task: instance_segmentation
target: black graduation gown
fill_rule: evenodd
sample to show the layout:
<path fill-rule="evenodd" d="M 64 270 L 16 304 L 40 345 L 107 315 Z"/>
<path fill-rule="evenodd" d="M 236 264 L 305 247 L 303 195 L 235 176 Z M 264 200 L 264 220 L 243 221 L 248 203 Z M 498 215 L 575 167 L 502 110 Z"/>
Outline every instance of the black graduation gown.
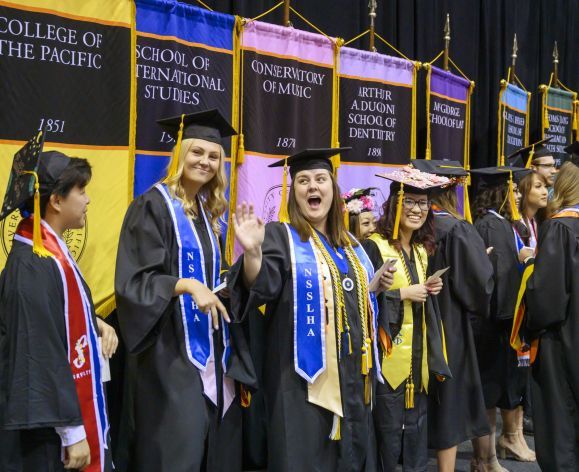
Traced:
<path fill-rule="evenodd" d="M 15 240 L 0 279 L 0 428 L 5 429 L 0 436 L 0 451 L 7 452 L 8 444 L 16 445 L 21 450 L 9 460 L 4 456 L 3 461 L 12 463 L 6 469 L 31 471 L 64 470 L 60 455 L 62 442 L 53 428 L 58 427 L 78 426 L 83 424 L 79 401 L 68 358 L 64 305 L 64 291 L 58 267 L 52 258 L 41 258 L 33 254 L 31 246 Z M 84 289 L 89 296 L 93 321 L 96 327 L 96 316 L 88 286 L 83 282 Z M 111 470 L 110 447 L 105 458 L 105 470 Z"/>
<path fill-rule="evenodd" d="M 453 375 L 453 379 L 443 382 L 431 382 L 433 390 L 429 396 L 428 425 L 429 429 L 429 447 L 435 449 L 447 449 L 472 438 L 484 436 L 490 432 L 486 413 L 471 321 L 470 317 L 487 318 L 493 287 L 493 269 L 482 240 L 473 226 L 450 215 L 435 215 L 435 224 L 437 249 L 429 261 L 429 272 L 433 273 L 438 270 L 451 266 L 444 279 L 444 286 L 437 299 L 445 331 L 446 348 L 449 366 Z"/>
<path fill-rule="evenodd" d="M 221 420 L 221 407 L 217 408 L 203 394 L 203 384 L 198 370 L 189 360 L 186 353 L 181 313 L 178 298 L 172 295 L 178 278 L 178 247 L 171 218 L 163 196 L 153 187 L 131 204 L 125 217 L 119 243 L 115 279 L 115 287 L 119 322 L 123 338 L 129 354 L 128 371 L 131 381 L 125 415 L 132 422 L 128 439 L 130 470 L 141 472 L 153 471 L 190 472 L 201 470 L 224 471 L 241 470 L 241 411 L 239 390 L 226 415 Z M 255 375 L 239 325 L 230 324 L 232 349 L 227 376 L 246 384 L 254 385 Z M 196 226 L 205 254 L 211 254 L 210 236 L 200 218 Z M 218 361 L 222 355 L 221 329 L 214 333 L 215 356 Z M 212 274 L 212 261 L 206 257 L 206 274 Z M 222 374 L 221 363 L 216 361 L 216 376 L 220 379 Z M 221 406 L 222 386 L 218 381 L 218 398 Z"/>
<path fill-rule="evenodd" d="M 579 218 L 556 218 L 546 222 L 542 228 L 534 271 L 527 284 L 526 297 L 526 324 L 528 329 L 541 335 L 537 357 L 532 367 L 532 391 L 535 432 L 535 444 L 538 462 L 543 471 L 571 472 L 579 470 L 579 364 L 577 360 L 577 347 L 579 343 Z"/>
<path fill-rule="evenodd" d="M 361 332 L 356 293 L 355 289 L 350 292 L 343 291 L 350 324 L 353 353 L 349 356 L 343 356 L 339 363 L 339 370 L 342 402 L 344 409 L 344 417 L 341 422 L 341 441 L 329 440 L 334 414 L 307 401 L 307 382 L 294 371 L 293 312 L 293 291 L 289 243 L 285 226 L 279 223 L 268 223 L 266 227 L 265 239 L 262 246 L 263 259 L 261 269 L 249 292 L 243 285 L 243 257 L 232 267 L 228 283 L 231 293 L 231 304 L 236 317 L 243 317 L 259 306 L 266 303 L 265 322 L 263 381 L 267 419 L 268 470 L 274 472 L 333 471 L 376 471 L 375 456 L 375 440 L 370 405 L 364 405 L 364 381 L 361 372 Z M 355 281 L 353 270 L 349 267 L 348 277 Z"/>
<path fill-rule="evenodd" d="M 485 246 L 494 248 L 489 257 L 493 267 L 494 288 L 490 305 L 490 318 L 471 317 L 486 409 L 498 408 L 511 410 L 522 404 L 522 398 L 526 390 L 529 368 L 518 367 L 517 352 L 510 347 L 510 336 L 516 301 L 521 279 L 514 233 L 510 222 L 491 213 L 488 213 L 475 221 L 475 227 L 482 238 Z"/>
<path fill-rule="evenodd" d="M 428 419 L 427 414 L 428 401 L 426 393 L 420 390 L 422 379 L 423 329 L 413 329 L 412 350 L 412 369 L 415 388 L 414 407 L 408 410 L 405 406 L 405 398 L 406 380 L 395 390 L 387 383 L 376 383 L 376 404 L 373 413 L 378 447 L 379 466 L 378 470 L 385 472 L 394 471 L 401 459 L 404 471 L 426 471 L 428 461 L 427 448 Z M 383 327 L 388 325 L 387 331 L 393 339 L 398 335 L 405 315 L 399 289 L 380 293 L 379 324 Z M 365 240 L 363 245 L 377 271 L 384 262 L 377 244 L 371 240 Z M 403 252 L 412 283 L 420 283 L 413 253 L 411 259 Z M 422 305 L 413 303 L 412 310 L 414 327 L 422 327 Z M 427 310 L 434 306 L 429 304 Z"/>

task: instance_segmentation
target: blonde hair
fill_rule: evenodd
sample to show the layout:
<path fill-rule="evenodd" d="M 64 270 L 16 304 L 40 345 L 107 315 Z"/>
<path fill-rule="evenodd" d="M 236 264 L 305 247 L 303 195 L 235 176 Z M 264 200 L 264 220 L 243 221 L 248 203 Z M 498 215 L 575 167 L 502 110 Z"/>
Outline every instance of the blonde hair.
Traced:
<path fill-rule="evenodd" d="M 224 160 L 225 153 L 223 147 L 220 145 L 220 157 L 219 166 L 215 175 L 209 182 L 203 185 L 198 194 L 199 199 L 209 219 L 212 229 L 216 235 L 221 235 L 221 225 L 219 220 L 227 208 L 227 201 L 225 198 L 225 190 L 227 186 L 227 179 L 225 171 Z M 196 144 L 204 140 L 198 139 L 185 139 L 181 143 L 178 168 L 176 174 L 166 182 L 172 197 L 181 201 L 186 214 L 194 216 L 193 208 L 194 202 L 187 199 L 181 180 L 183 173 L 185 157 Z"/>
<path fill-rule="evenodd" d="M 431 197 L 431 201 L 440 208 L 448 212 L 455 218 L 460 220 L 464 220 L 463 216 L 458 212 L 457 208 L 458 204 L 457 191 L 457 185 L 453 185 L 440 192 L 434 193 Z"/>
<path fill-rule="evenodd" d="M 555 181 L 553 197 L 548 206 L 548 215 L 551 216 L 555 213 L 563 208 L 575 205 L 579 203 L 579 168 L 571 162 L 565 162 L 562 166 Z"/>

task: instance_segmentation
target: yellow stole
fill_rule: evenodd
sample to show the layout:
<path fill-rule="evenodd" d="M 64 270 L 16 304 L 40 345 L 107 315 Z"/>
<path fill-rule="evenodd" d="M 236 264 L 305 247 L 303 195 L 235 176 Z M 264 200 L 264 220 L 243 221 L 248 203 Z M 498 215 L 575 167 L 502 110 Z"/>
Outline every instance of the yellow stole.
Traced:
<path fill-rule="evenodd" d="M 382 362 L 382 373 L 389 385 L 394 389 L 398 388 L 411 375 L 412 349 L 414 324 L 413 319 L 412 302 L 404 299 L 404 317 L 400 332 L 392 341 L 392 351 L 389 356 L 383 355 Z M 375 233 L 369 237 L 378 245 L 383 261 L 389 258 L 397 259 L 393 283 L 391 290 L 399 289 L 410 285 L 407 278 L 400 252 L 390 245 L 388 240 Z M 429 379 L 427 348 L 425 309 L 423 303 L 422 312 L 422 345 L 421 373 L 422 389 L 427 392 Z M 422 245 L 413 245 L 414 256 L 420 283 L 425 283 L 426 275 L 428 259 L 426 251 Z M 424 265 L 419 262 L 419 257 Z"/>

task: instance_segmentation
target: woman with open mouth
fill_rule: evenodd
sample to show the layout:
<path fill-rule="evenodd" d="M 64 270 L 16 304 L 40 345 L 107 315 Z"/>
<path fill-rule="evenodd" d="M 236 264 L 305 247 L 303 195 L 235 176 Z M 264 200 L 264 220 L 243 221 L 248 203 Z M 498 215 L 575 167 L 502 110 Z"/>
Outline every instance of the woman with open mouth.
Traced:
<path fill-rule="evenodd" d="M 263 382 L 267 415 L 268 471 L 376 471 L 375 437 L 371 413 L 373 380 L 380 372 L 376 370 L 375 295 L 367 290 L 374 272 L 371 263 L 359 243 L 346 231 L 343 219 L 343 205 L 330 158 L 345 148 L 306 150 L 274 164 L 269 167 L 284 166 L 284 181 L 288 170 L 291 176 L 288 211 L 284 212 L 287 184 L 283 185 L 280 221 L 265 225 L 245 203 L 239 206 L 233 219 L 236 238 L 244 253 L 232 268 L 228 282 L 232 300 L 233 316 L 240 317 L 265 303 L 266 335 L 263 340 L 265 360 Z M 392 282 L 387 273 L 381 280 L 383 289 Z"/>
<path fill-rule="evenodd" d="M 449 179 L 426 173 L 407 167 L 378 176 L 391 180 L 389 199 L 383 204 L 383 213 L 377 225 L 377 230 L 365 243 L 365 248 L 376 268 L 389 260 L 394 260 L 396 269 L 392 286 L 385 292 L 386 304 L 380 304 L 379 327 L 382 372 L 386 382 L 377 385 L 374 419 L 378 446 L 379 471 L 395 471 L 401 457 L 403 470 L 426 471 L 428 462 L 427 443 L 427 393 L 431 374 L 441 381 L 452 376 L 445 357 L 443 327 L 433 295 L 438 295 L 443 285 L 440 277 L 427 278 L 428 256 L 434 253 L 435 243 L 430 191 L 448 183 Z"/>

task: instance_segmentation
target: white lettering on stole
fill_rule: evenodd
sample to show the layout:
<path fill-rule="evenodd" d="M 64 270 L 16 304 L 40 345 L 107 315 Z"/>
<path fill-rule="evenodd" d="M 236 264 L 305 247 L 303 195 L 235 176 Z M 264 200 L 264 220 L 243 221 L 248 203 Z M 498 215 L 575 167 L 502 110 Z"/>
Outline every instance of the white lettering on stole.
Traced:
<path fill-rule="evenodd" d="M 200 322 L 200 320 L 197 314 L 195 314 L 193 320 L 195 322 Z"/>
<path fill-rule="evenodd" d="M 305 275 L 309 277 L 313 276 L 312 275 L 312 270 L 307 268 L 305 270 Z"/>
<path fill-rule="evenodd" d="M 313 292 L 306 292 L 306 300 L 308 301 L 312 301 L 313 299 Z"/>
<path fill-rule="evenodd" d="M 187 261 L 192 261 L 194 260 L 194 256 L 193 252 L 187 252 Z M 194 264 L 189 264 L 188 267 L 188 269 L 190 273 L 194 273 Z"/>
<path fill-rule="evenodd" d="M 314 325 L 315 323 L 315 317 L 313 316 L 307 316 L 307 324 L 310 325 Z"/>
<path fill-rule="evenodd" d="M 313 284 L 311 279 L 307 279 L 306 282 L 306 288 L 313 288 Z"/>
<path fill-rule="evenodd" d="M 307 337 L 315 337 L 315 334 L 312 328 L 310 328 L 308 332 Z"/>
<path fill-rule="evenodd" d="M 311 308 L 311 304 L 308 303 L 307 305 L 307 309 L 306 312 L 309 313 L 314 313 L 314 311 L 312 307 Z"/>

